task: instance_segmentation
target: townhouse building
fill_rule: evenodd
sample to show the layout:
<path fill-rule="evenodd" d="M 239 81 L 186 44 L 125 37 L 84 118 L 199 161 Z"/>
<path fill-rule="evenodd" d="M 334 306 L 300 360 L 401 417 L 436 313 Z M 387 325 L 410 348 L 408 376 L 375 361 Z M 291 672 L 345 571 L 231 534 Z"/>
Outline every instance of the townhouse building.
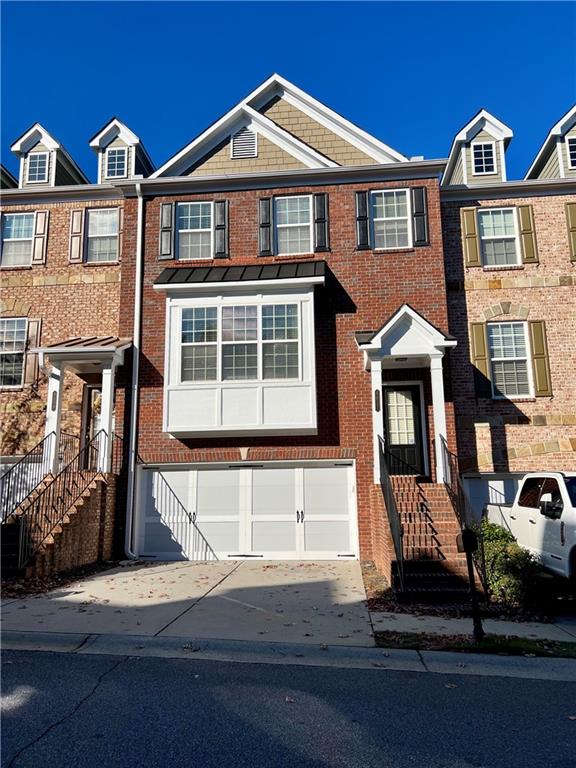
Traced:
<path fill-rule="evenodd" d="M 95 468 L 106 476 L 123 471 L 114 527 L 125 530 L 124 551 L 141 559 L 359 559 L 373 561 L 404 590 L 430 588 L 458 591 L 464 566 L 455 541 L 461 522 L 448 489 L 458 463 L 475 506 L 500 492 L 545 455 L 551 466 L 569 466 L 575 446 L 565 432 L 576 409 L 570 381 L 573 364 L 573 211 L 569 178 L 505 181 L 505 148 L 512 132 L 483 110 L 456 137 L 448 161 L 408 157 L 362 130 L 278 75 L 274 75 L 156 170 L 138 137 L 115 117 L 89 141 L 97 156 L 97 183 L 91 185 L 60 144 L 37 123 L 12 146 L 20 158 L 19 180 L 2 173 L 2 384 L 3 454 L 22 453 L 52 434 L 47 453 L 51 476 L 63 472 L 63 434 L 70 432 L 82 447 L 99 437 Z M 113 463 L 113 435 L 123 436 L 123 464 Z M 544 147 L 532 173 L 548 173 L 551 165 Z M 25 518 L 20 497 L 7 512 L 7 519 Z M 559 306 L 572 316 L 568 323 L 559 318 Z"/>
<path fill-rule="evenodd" d="M 527 470 L 573 470 L 576 463 L 576 288 L 576 106 L 552 128 L 523 180 L 507 180 L 506 151 L 513 131 L 483 109 L 455 136 L 441 183 L 442 213 L 450 330 L 459 341 L 453 355 L 452 379 L 459 459 L 471 503 L 478 515 L 487 501 L 512 501 L 519 480 Z"/>

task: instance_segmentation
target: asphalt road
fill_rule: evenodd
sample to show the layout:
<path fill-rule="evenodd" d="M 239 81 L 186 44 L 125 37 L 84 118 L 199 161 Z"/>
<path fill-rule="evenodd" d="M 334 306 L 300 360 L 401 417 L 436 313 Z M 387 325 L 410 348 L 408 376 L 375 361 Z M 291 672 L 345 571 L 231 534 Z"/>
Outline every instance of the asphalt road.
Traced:
<path fill-rule="evenodd" d="M 2 765 L 6 768 L 148 768 L 229 768 L 345 768 L 381 768 L 413 766 L 420 768 L 574 768 L 576 751 L 576 683 L 376 670 L 344 669 L 170 659 L 5 651 L 2 658 L 3 706 Z"/>

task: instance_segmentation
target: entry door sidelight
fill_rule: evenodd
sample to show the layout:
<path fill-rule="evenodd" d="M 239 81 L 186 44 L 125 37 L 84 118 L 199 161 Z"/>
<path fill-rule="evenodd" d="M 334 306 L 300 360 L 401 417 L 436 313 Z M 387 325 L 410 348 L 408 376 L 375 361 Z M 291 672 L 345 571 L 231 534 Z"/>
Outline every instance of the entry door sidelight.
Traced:
<path fill-rule="evenodd" d="M 386 456 L 389 470 L 391 474 L 424 474 L 422 425 L 419 386 L 409 385 L 395 386 L 384 386 L 385 422 L 385 434 Z"/>

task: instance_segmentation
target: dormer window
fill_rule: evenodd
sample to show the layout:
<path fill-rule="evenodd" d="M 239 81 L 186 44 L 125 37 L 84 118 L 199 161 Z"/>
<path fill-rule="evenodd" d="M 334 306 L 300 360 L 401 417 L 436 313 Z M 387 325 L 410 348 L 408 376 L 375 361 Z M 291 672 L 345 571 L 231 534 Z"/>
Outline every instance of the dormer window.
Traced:
<path fill-rule="evenodd" d="M 48 152 L 38 152 L 29 154 L 27 165 L 27 183 L 46 183 L 48 180 Z"/>
<path fill-rule="evenodd" d="M 472 143 L 473 165 L 473 171 L 474 175 L 496 174 L 495 145 L 493 142 Z"/>
<path fill-rule="evenodd" d="M 231 159 L 249 158 L 253 158 L 257 157 L 257 140 L 256 133 L 245 126 L 231 137 Z"/>
<path fill-rule="evenodd" d="M 568 167 L 572 170 L 576 170 L 576 135 L 575 137 L 571 137 L 566 140 L 568 159 Z"/>
<path fill-rule="evenodd" d="M 106 151 L 106 178 L 125 178 L 127 175 L 127 150 L 126 146 L 121 148 L 111 148 Z"/>

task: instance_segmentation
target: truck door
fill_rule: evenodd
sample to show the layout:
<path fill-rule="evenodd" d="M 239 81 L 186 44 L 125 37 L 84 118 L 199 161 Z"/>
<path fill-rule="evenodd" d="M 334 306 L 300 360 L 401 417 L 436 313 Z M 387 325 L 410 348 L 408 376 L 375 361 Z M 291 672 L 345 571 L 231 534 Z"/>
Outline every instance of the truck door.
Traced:
<path fill-rule="evenodd" d="M 539 519 L 536 529 L 536 545 L 541 548 L 543 564 L 550 569 L 564 574 L 566 567 L 566 553 L 564 523 L 562 516 L 564 504 L 560 487 L 556 478 L 549 477 L 544 479 L 540 493 L 539 506 Z"/>
<path fill-rule="evenodd" d="M 539 555 L 539 535 L 536 530 L 540 522 L 539 497 L 544 478 L 538 477 L 530 477 L 525 480 L 520 493 L 517 504 L 512 507 L 510 514 L 510 519 L 511 530 L 517 541 L 522 546 Z"/>

